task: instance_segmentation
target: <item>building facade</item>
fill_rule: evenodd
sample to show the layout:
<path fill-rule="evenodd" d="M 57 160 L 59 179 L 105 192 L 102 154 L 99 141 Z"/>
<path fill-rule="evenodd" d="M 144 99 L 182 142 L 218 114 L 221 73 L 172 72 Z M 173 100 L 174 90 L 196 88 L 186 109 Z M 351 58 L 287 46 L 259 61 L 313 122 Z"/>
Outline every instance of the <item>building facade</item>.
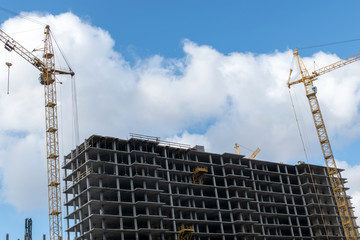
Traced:
<path fill-rule="evenodd" d="M 245 158 L 244 156 L 230 153 L 219 154 L 206 152 L 199 146 L 192 148 L 187 145 L 163 141 L 158 138 L 132 134 L 129 140 L 93 135 L 64 158 L 65 203 L 68 239 L 105 239 L 166 240 L 184 239 L 205 240 L 229 240 L 252 239 L 277 240 L 282 239 L 345 239 L 342 226 L 325 167 L 305 164 L 291 165 Z"/>

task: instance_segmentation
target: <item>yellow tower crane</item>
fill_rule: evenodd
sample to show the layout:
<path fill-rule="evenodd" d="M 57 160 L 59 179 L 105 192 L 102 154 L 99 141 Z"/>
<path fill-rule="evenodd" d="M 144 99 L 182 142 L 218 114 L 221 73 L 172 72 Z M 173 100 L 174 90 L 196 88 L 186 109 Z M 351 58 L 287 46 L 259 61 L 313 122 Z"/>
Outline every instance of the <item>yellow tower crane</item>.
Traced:
<path fill-rule="evenodd" d="M 290 77 L 287 84 L 289 88 L 294 84 L 303 83 L 305 87 L 306 96 L 307 96 L 313 118 L 322 150 L 323 156 L 325 160 L 327 170 L 331 184 L 344 231 L 347 240 L 353 240 L 358 239 L 358 233 L 356 229 L 356 224 L 349 206 L 341 176 L 336 164 L 333 154 L 328 136 L 316 94 L 317 90 L 313 83 L 319 76 L 354 62 L 360 60 L 360 53 L 345 59 L 339 61 L 314 71 L 311 75 L 309 73 L 304 64 L 296 48 L 293 54 L 296 59 L 301 76 L 300 80 L 290 81 Z"/>
<path fill-rule="evenodd" d="M 40 77 L 40 83 L 44 85 L 45 101 L 46 142 L 47 160 L 48 192 L 49 216 L 49 240 L 62 240 L 62 225 L 61 202 L 60 173 L 59 150 L 58 127 L 57 104 L 55 74 L 66 74 L 74 76 L 74 72 L 70 69 L 67 71 L 60 70 L 55 68 L 55 64 L 54 53 L 49 26 L 46 26 L 44 33 L 45 35 L 43 52 L 42 60 L 37 57 L 32 53 L 18 43 L 12 38 L 0 29 L 0 39 L 5 45 L 5 49 L 9 51 L 14 51 L 27 61 L 34 66 L 41 72 Z"/>
<path fill-rule="evenodd" d="M 254 159 L 261 150 L 259 149 L 261 148 L 257 148 L 255 151 L 251 150 L 252 151 L 254 152 L 250 155 L 249 159 Z M 236 142 L 234 147 L 236 151 L 236 154 L 240 155 L 240 153 L 239 146 Z M 250 150 L 249 148 L 248 150 Z"/>

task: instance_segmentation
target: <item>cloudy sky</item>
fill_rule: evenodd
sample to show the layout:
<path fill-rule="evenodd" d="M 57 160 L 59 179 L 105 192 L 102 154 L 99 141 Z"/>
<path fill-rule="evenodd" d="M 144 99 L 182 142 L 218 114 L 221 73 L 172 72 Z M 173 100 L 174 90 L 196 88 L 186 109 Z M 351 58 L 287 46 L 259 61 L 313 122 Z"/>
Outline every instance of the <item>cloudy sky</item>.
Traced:
<path fill-rule="evenodd" d="M 161 137 L 161 139 L 194 145 L 204 145 L 207 151 L 221 153 L 235 151 L 233 145 L 238 142 L 242 154 L 249 156 L 252 149 L 261 148 L 258 159 L 293 164 L 300 160 L 305 160 L 286 84 L 293 58 L 292 51 L 297 47 L 305 49 L 299 51 L 310 71 L 317 67 L 321 67 L 358 52 L 360 41 L 351 41 L 345 44 L 324 46 L 328 43 L 344 41 L 360 38 L 352 26 L 360 21 L 355 7 L 348 7 L 338 4 L 325 4 L 325 0 L 312 3 L 311 13 L 306 4 L 299 6 L 288 4 L 270 4 L 266 1 L 255 1 L 251 4 L 239 1 L 229 1 L 228 5 L 209 1 L 170 3 L 166 1 L 134 1 L 130 3 L 112 3 L 106 6 L 90 3 L 84 8 L 84 2 L 74 3 L 62 1 L 61 5 L 49 5 L 40 1 L 36 4 L 25 1 L 15 1 L 0 12 L 1 29 L 29 50 L 42 47 L 44 25 L 49 25 L 76 75 L 73 81 L 68 77 L 59 77 L 58 91 L 61 155 L 67 154 L 74 146 L 71 82 L 76 81 L 80 137 L 81 141 L 93 134 L 127 138 L 131 132 Z M 40 238 L 43 233 L 47 233 L 47 190 L 44 127 L 43 87 L 38 83 L 38 70 L 17 55 L 0 48 L 0 237 L 9 231 L 11 238 L 23 238 L 24 217 L 33 217 L 34 238 Z M 358 215 L 360 215 L 360 187 L 356 185 L 360 166 L 357 160 L 360 136 L 359 114 L 360 90 L 360 63 L 355 63 L 323 76 L 316 82 L 319 100 L 338 165 L 347 170 L 342 174 L 347 177 Z M 324 165 L 303 87 L 299 85 L 290 89 L 292 95 L 311 163 Z M 10 75 L 10 95 L 7 94 L 8 69 L 4 62 L 11 62 Z M 57 49 L 57 63 L 59 67 L 67 67 Z M 298 76 L 295 65 L 293 79 Z M 317 45 L 323 46 L 315 48 L 305 48 Z"/>

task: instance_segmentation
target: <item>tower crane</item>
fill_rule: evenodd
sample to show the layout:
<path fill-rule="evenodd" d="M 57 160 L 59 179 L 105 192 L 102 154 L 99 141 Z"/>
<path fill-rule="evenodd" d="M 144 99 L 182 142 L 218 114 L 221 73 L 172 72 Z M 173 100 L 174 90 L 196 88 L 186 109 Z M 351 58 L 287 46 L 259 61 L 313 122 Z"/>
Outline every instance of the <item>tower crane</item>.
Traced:
<path fill-rule="evenodd" d="M 261 150 L 259 149 L 261 148 L 257 148 L 250 156 L 249 159 L 254 159 Z M 236 154 L 240 155 L 239 145 L 236 143 L 235 143 L 234 147 L 236 151 Z M 248 150 L 250 150 L 249 148 Z"/>
<path fill-rule="evenodd" d="M 356 228 L 356 224 L 347 199 L 343 182 L 342 182 L 340 173 L 336 165 L 328 136 L 316 94 L 317 90 L 313 83 L 319 76 L 327 73 L 357 61 L 360 60 L 360 53 L 336 62 L 322 68 L 316 70 L 310 74 L 306 68 L 296 48 L 293 54 L 296 60 L 301 76 L 298 80 L 292 81 L 288 80 L 287 85 L 289 89 L 294 84 L 303 83 L 304 85 L 306 94 L 310 107 L 318 137 L 322 150 L 323 156 L 325 160 L 327 171 L 333 191 L 339 213 L 344 231 L 347 240 L 354 240 L 359 238 Z M 291 75 L 292 70 L 290 70 Z"/>
<path fill-rule="evenodd" d="M 56 74 L 64 74 L 74 76 L 74 72 L 70 68 L 66 71 L 55 68 L 55 62 L 53 46 L 51 36 L 50 27 L 46 25 L 44 32 L 45 37 L 44 42 L 42 60 L 29 51 L 4 32 L 5 31 L 0 30 L 0 39 L 5 45 L 6 50 L 15 52 L 35 67 L 40 71 L 40 83 L 44 86 L 45 104 L 46 148 L 48 187 L 49 226 L 49 240 L 62 240 L 62 223 L 61 202 L 60 173 L 59 150 L 58 127 L 57 105 L 56 88 Z"/>

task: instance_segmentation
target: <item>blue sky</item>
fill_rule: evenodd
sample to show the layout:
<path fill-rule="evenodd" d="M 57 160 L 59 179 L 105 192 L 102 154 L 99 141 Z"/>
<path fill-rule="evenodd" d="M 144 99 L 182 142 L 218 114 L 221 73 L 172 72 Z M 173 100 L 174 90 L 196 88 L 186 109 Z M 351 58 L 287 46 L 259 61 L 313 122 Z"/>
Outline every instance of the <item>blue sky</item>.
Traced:
<path fill-rule="evenodd" d="M 156 76 L 162 79 L 171 75 L 171 79 L 182 80 L 191 87 L 192 78 L 187 79 L 187 74 L 193 71 L 190 64 L 193 59 L 215 59 L 211 66 L 237 61 L 255 71 L 257 66 L 262 67 L 261 62 L 271 62 L 287 63 L 288 50 L 329 43 L 360 38 L 357 28 L 360 21 L 359 9 L 360 5 L 359 1 L 349 1 L 345 4 L 339 1 L 304 1 L 300 2 L 284 1 L 140 1 L 9 1 L 0 7 L 16 12 L 33 12 L 54 15 L 70 12 L 81 20 L 81 30 L 91 25 L 92 31 L 88 36 L 93 37 L 95 31 L 102 30 L 108 34 L 88 41 L 92 44 L 86 52 L 86 57 L 96 59 L 103 53 L 108 53 L 121 60 L 121 70 L 114 68 L 113 75 L 103 77 L 110 80 L 115 77 L 134 79 L 134 83 L 144 83 L 138 85 L 138 91 L 144 95 L 151 94 L 147 91 L 151 86 L 146 85 L 147 79 Z M 212 95 L 213 99 L 219 100 L 219 104 L 212 102 L 213 109 L 200 104 L 198 109 L 188 109 L 189 101 L 179 102 L 179 109 L 186 108 L 193 121 L 183 118 L 176 122 L 177 112 L 165 114 L 163 118 L 167 120 L 151 131 L 134 124 L 113 133 L 108 129 L 94 126 L 85 120 L 95 117 L 83 102 L 89 103 L 91 99 L 79 98 L 79 111 L 81 140 L 93 133 L 88 128 L 97 132 L 125 138 L 127 133 L 134 132 L 156 135 L 173 140 L 208 145 L 210 150 L 216 152 L 233 151 L 231 144 L 226 143 L 227 147 L 214 147 L 214 139 L 221 142 L 223 137 L 218 135 L 222 125 L 225 133 L 236 132 L 247 136 L 242 128 L 232 129 L 228 126 L 235 121 L 238 111 L 255 109 L 236 102 L 237 96 L 224 90 L 224 97 Z M 34 239 L 40 239 L 43 233 L 48 234 L 47 205 L 22 208 L 8 201 L 0 201 L 0 238 L 4 237 L 7 231 L 12 239 L 23 238 L 25 217 L 33 217 Z M 330 117 L 328 130 L 333 130 L 334 142 L 333 147 L 335 157 L 356 169 L 360 135 L 355 131 L 359 105 L 356 105 L 356 116 L 341 124 L 337 114 L 332 112 L 332 105 L 324 103 L 325 113 Z M 360 40 L 349 43 L 318 48 L 303 49 L 300 53 L 310 64 L 313 58 L 324 60 L 320 63 L 327 63 L 328 55 L 314 55 L 321 51 L 343 58 L 359 52 Z M 261 158 L 269 160 L 288 158 L 291 164 L 302 158 L 298 150 L 290 149 L 284 144 L 284 150 L 278 147 L 282 143 L 280 137 L 276 146 L 260 146 L 263 150 Z M 91 91 L 90 86 L 82 83 L 82 77 L 91 75 L 77 63 L 76 56 L 69 51 L 67 55 L 69 61 L 75 65 L 74 69 L 80 73 L 77 79 L 79 96 L 83 96 L 85 89 Z M 284 112 L 274 112 L 272 108 L 268 109 L 269 124 L 282 122 L 276 116 L 286 115 L 285 119 L 293 120 L 290 104 L 286 102 Z M 29 129 L 13 126 L 9 127 L 11 132 L 30 133 L 34 127 L 34 139 L 42 143 L 42 125 L 29 125 Z M 230 140 L 253 149 L 262 143 L 258 137 L 248 142 L 235 137 Z M 255 119 L 244 128 L 254 127 L 253 132 L 263 131 L 261 127 L 255 124 L 257 116 L 261 116 L 260 110 L 248 116 Z M 281 128 L 274 127 L 273 131 L 283 134 L 283 139 L 291 139 L 294 145 L 301 145 L 296 131 L 292 138 L 281 132 Z M 151 123 L 153 116 L 134 112 L 134 116 L 120 117 L 124 122 L 140 116 Z M 314 161 L 319 164 L 323 163 L 318 145 L 314 145 Z M 0 10 L 0 24 L 15 16 Z M 15 63 L 13 83 L 14 87 L 13 96 L 18 97 L 16 87 L 17 81 Z M 331 99 L 331 91 L 320 83 L 319 88 L 327 89 L 323 99 Z M 279 75 L 279 86 L 285 86 L 287 75 Z M 246 77 L 254 80 L 249 83 L 253 88 L 257 86 L 256 77 L 250 74 Z M 159 103 L 155 101 L 143 107 L 144 112 Z M 4 81 L 1 80 L 0 101 L 4 101 L 3 95 Z M 350 133 L 342 134 L 340 128 L 348 125 Z M 284 155 L 271 153 L 272 147 L 278 152 L 285 151 Z M 158 80 L 164 87 L 172 81 Z M 97 44 L 109 46 L 102 51 Z M 309 124 L 309 134 L 316 134 Z M 229 118 L 223 121 L 220 116 L 226 114 Z M 247 119 L 238 119 L 239 126 Z M 98 99 L 106 99 L 99 92 Z M 43 149 L 39 146 L 34 156 Z M 56 36 L 60 39 L 66 40 L 66 36 Z M 130 71 L 126 71 L 126 64 L 130 65 Z M 65 140 L 72 134 L 65 133 Z M 275 98 L 274 103 L 284 101 Z M 250 96 L 249 101 L 258 102 Z M 351 77 L 353 72 L 344 72 Z M 201 72 L 189 76 L 200 76 Z M 108 40 L 113 39 L 114 47 Z M 169 65 L 176 70 L 165 68 Z M 68 97 L 64 88 L 64 98 Z M 290 68 L 291 57 L 287 64 Z M 259 85 L 268 83 L 259 81 Z M 245 95 L 240 90 L 238 95 Z M 290 157 L 293 150 L 295 157 Z M 243 149 L 245 155 L 250 154 Z M 217 89 L 222 90 L 220 84 Z M 40 104 L 39 111 L 43 111 Z M 164 111 L 171 111 L 167 107 Z M 28 29 L 35 27 L 30 25 Z M 68 151 L 69 145 L 64 151 Z M 45 193 L 39 190 L 39 194 Z M 111 92 L 110 88 L 105 91 Z"/>
<path fill-rule="evenodd" d="M 360 38 L 353 25 L 358 22 L 360 17 L 357 13 L 358 5 L 357 1 L 349 1 L 346 5 L 338 1 L 305 1 L 299 4 L 289 1 L 229 1 L 224 2 L 203 0 L 195 1 L 108 1 L 104 2 L 94 1 L 70 1 L 66 0 L 60 2 L 38 1 L 33 2 L 21 1 L 13 1 L 1 7 L 9 9 L 14 12 L 31 11 L 48 12 L 54 14 L 70 11 L 93 24 L 110 32 L 112 37 L 117 40 L 115 48 L 122 52 L 134 51 L 136 55 L 145 56 L 160 54 L 167 57 L 178 57 L 183 55 L 180 45 L 181 39 L 188 38 L 199 44 L 208 44 L 224 53 L 236 51 L 260 53 L 268 53 L 277 50 L 286 50 L 287 48 L 304 47 L 331 42 Z M 346 56 L 353 54 L 356 43 L 328 48 L 329 51 L 333 51 Z M 12 15 L 2 12 L 0 19 L 4 20 Z M 306 53 L 311 54 L 311 50 Z"/>

